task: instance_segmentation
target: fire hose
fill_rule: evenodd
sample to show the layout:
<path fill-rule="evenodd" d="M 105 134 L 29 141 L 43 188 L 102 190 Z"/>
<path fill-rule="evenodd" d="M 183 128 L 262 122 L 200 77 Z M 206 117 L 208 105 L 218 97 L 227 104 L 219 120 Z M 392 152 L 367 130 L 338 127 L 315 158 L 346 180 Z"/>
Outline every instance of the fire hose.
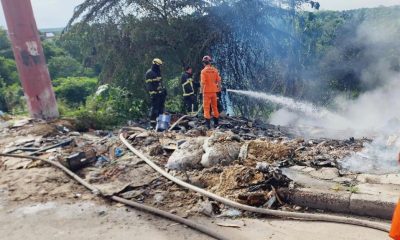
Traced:
<path fill-rule="evenodd" d="M 220 196 L 190 184 L 179 179 L 173 176 L 162 169 L 142 153 L 133 147 L 124 137 L 122 133 L 120 135 L 120 140 L 124 143 L 127 148 L 144 161 L 151 167 L 156 171 L 168 179 L 181 186 L 196 192 L 206 197 L 210 198 L 227 206 L 246 211 L 287 219 L 310 221 L 328 222 L 359 226 L 379 230 L 385 232 L 389 232 L 390 226 L 381 224 L 375 222 L 347 217 L 335 216 L 320 214 L 301 213 L 289 212 L 278 210 L 274 210 L 254 207 L 242 204 Z"/>
<path fill-rule="evenodd" d="M 197 116 L 200 112 L 203 106 L 203 103 L 199 108 L 197 112 L 193 115 L 189 114 L 183 116 L 176 121 L 168 130 L 168 131 L 172 131 L 175 127 L 176 126 L 183 120 L 187 117 L 193 116 Z"/>
<path fill-rule="evenodd" d="M 0 153 L 0 156 L 7 157 L 22 158 L 35 160 L 39 160 L 49 164 L 61 170 L 91 191 L 94 194 L 123 204 L 140 210 L 148 212 L 152 214 L 160 216 L 171 220 L 185 225 L 193 229 L 203 233 L 207 235 L 216 239 L 223 240 L 228 240 L 228 238 L 203 225 L 194 222 L 181 217 L 159 209 L 155 208 L 136 202 L 132 201 L 116 196 L 112 196 L 110 197 L 105 195 L 97 188 L 90 184 L 84 180 L 67 168 L 58 162 L 48 160 L 36 157 L 10 154 L 4 154 Z"/>

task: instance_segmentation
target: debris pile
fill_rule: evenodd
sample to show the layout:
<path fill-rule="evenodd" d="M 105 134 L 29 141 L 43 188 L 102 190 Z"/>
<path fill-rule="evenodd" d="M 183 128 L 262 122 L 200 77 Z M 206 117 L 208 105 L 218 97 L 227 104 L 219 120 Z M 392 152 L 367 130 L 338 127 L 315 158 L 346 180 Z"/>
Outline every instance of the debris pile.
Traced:
<path fill-rule="evenodd" d="M 114 195 L 156 206 L 182 216 L 186 216 L 200 212 L 212 215 L 238 215 L 234 211 L 177 186 L 161 176 L 122 145 L 117 136 L 121 131 L 133 146 L 148 156 L 159 166 L 165 166 L 173 175 L 192 184 L 233 200 L 252 206 L 267 208 L 280 208 L 286 205 L 279 196 L 280 189 L 293 187 L 292 181 L 281 172 L 280 168 L 295 165 L 308 166 L 326 172 L 326 167 L 338 171 L 337 160 L 361 150 L 367 139 L 332 140 L 324 139 L 310 140 L 298 139 L 278 127 L 238 118 L 230 118 L 221 119 L 221 126 L 212 132 L 204 129 L 201 121 L 196 118 L 190 118 L 177 125 L 175 131 L 159 133 L 144 130 L 139 126 L 124 127 L 118 131 L 91 131 L 84 133 L 76 132 L 71 122 L 63 120 L 48 123 L 31 119 L 13 120 L 3 120 L 6 124 L 0 131 L 0 148 L 3 153 L 26 154 L 57 161 L 74 171 L 107 195 Z M 18 170 L 24 175 L 48 171 L 52 168 L 38 162 L 24 161 L 6 157 L 0 157 L 0 171 Z M 17 196 L 19 185 L 0 178 L 11 195 Z M 33 183 L 40 187 L 44 182 L 50 186 L 55 183 L 51 176 L 41 173 L 44 177 Z M 26 196 L 17 199 L 33 199 L 47 198 L 50 194 L 46 196 L 31 192 Z M 59 197 L 65 197 L 68 193 L 67 189 L 74 193 L 76 189 L 71 190 L 71 186 L 63 190 Z M 69 178 L 63 177 L 60 184 L 53 185 L 56 188 L 63 188 L 62 183 Z M 67 195 L 74 199 L 80 199 L 75 195 Z M 53 198 L 58 195 L 52 193 Z"/>

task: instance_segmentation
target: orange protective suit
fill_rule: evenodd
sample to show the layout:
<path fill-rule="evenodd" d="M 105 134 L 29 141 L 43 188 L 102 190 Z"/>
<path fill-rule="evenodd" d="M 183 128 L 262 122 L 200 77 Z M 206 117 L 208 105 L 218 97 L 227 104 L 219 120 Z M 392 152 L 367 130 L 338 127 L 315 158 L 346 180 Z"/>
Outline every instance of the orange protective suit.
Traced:
<path fill-rule="evenodd" d="M 399 202 L 394 213 L 392 223 L 390 234 L 389 234 L 391 238 L 392 238 L 396 240 L 400 240 L 400 200 Z"/>
<path fill-rule="evenodd" d="M 203 103 L 204 117 L 207 119 L 211 119 L 210 109 L 210 105 L 211 107 L 215 118 L 219 118 L 218 103 L 217 97 L 217 93 L 219 90 L 219 86 L 221 83 L 221 78 L 219 74 L 218 70 L 210 65 L 206 65 L 204 69 L 201 72 L 201 82 L 203 97 Z"/>

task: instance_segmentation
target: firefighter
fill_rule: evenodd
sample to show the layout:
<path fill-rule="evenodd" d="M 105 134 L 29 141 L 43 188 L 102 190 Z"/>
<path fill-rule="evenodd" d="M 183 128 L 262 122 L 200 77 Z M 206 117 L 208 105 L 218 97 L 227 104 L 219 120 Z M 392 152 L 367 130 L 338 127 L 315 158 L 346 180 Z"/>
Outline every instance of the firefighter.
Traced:
<path fill-rule="evenodd" d="M 201 86 L 200 90 L 203 96 L 203 104 L 204 116 L 206 120 L 206 127 L 210 129 L 211 127 L 211 121 L 210 106 L 214 116 L 214 126 L 218 126 L 219 120 L 218 102 L 217 95 L 220 88 L 221 90 L 221 78 L 217 69 L 211 66 L 211 62 L 212 60 L 210 56 L 204 56 L 202 60 L 204 68 L 201 72 Z"/>
<path fill-rule="evenodd" d="M 146 73 L 145 79 L 146 83 L 147 90 L 149 94 L 151 100 L 150 123 L 150 127 L 155 128 L 156 126 L 156 121 L 158 116 L 164 113 L 164 107 L 167 94 L 161 75 L 161 67 L 163 63 L 161 59 L 155 58 L 152 62 L 152 67 Z"/>
<path fill-rule="evenodd" d="M 188 114 L 193 114 L 195 113 L 196 97 L 195 93 L 194 84 L 192 76 L 193 75 L 192 70 L 193 69 L 189 66 L 185 68 L 185 72 L 183 74 L 181 78 L 181 83 L 183 92 L 184 108 L 185 112 Z"/>

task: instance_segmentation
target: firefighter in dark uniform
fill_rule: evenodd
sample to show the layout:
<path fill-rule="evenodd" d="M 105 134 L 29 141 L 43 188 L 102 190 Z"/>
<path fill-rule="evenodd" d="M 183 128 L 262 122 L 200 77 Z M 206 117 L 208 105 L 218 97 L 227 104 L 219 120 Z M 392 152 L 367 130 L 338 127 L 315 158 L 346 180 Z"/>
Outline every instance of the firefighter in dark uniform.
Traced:
<path fill-rule="evenodd" d="M 149 94 L 151 101 L 150 124 L 152 128 L 155 128 L 156 122 L 158 116 L 164 113 L 165 102 L 167 94 L 166 89 L 163 83 L 163 80 L 161 76 L 161 66 L 163 63 L 161 59 L 155 58 L 152 62 L 152 67 L 146 73 L 145 79 L 146 83 L 147 90 Z"/>
<path fill-rule="evenodd" d="M 185 72 L 183 74 L 181 78 L 181 82 L 183 94 L 184 110 L 187 114 L 195 114 L 196 108 L 196 98 L 193 78 L 192 68 L 188 66 L 188 67 L 185 68 Z"/>

